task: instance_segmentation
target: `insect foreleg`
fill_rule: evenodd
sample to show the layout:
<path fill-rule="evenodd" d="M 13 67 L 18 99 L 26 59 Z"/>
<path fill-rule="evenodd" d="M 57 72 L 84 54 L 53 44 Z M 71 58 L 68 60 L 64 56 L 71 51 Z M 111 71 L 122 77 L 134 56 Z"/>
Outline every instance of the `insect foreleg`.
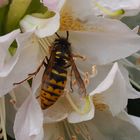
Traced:
<path fill-rule="evenodd" d="M 86 60 L 86 57 L 78 54 L 73 54 L 71 55 L 75 58 L 79 58 L 83 60 Z"/>
<path fill-rule="evenodd" d="M 43 65 L 46 67 L 49 66 L 47 64 L 49 60 L 48 60 L 47 56 L 46 56 L 40 65 L 35 72 L 28 74 L 29 76 L 33 76 L 37 74 L 40 70 Z M 47 63 L 44 61 L 47 60 Z"/>
<path fill-rule="evenodd" d="M 15 83 L 13 83 L 13 85 L 17 85 L 22 83 L 30 79 L 38 73 L 43 65 L 46 67 L 47 67 L 47 65 L 45 61 L 45 59 L 46 59 L 48 63 L 48 59 L 47 56 L 46 56 L 40 65 L 35 72 L 28 74 L 28 77 L 25 79 L 19 82 Z"/>

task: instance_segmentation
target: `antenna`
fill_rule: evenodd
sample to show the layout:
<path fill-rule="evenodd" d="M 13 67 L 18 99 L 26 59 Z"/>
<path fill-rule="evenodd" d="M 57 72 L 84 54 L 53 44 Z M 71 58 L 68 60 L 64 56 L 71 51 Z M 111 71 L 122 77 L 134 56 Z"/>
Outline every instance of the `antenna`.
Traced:
<path fill-rule="evenodd" d="M 67 36 L 66 38 L 68 41 L 69 35 L 69 31 L 66 31 Z"/>
<path fill-rule="evenodd" d="M 57 32 L 55 33 L 58 38 L 61 38 L 58 34 Z"/>

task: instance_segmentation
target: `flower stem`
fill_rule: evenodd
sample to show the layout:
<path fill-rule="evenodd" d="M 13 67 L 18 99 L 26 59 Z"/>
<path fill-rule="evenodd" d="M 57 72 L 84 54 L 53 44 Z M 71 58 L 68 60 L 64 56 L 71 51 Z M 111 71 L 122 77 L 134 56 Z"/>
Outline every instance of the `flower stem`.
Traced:
<path fill-rule="evenodd" d="M 5 28 L 6 32 L 9 32 L 18 27 L 18 24 L 20 20 L 24 15 L 27 9 L 32 1 L 33 0 L 12 0 L 12 1 L 9 8 L 7 19 L 6 26 Z"/>

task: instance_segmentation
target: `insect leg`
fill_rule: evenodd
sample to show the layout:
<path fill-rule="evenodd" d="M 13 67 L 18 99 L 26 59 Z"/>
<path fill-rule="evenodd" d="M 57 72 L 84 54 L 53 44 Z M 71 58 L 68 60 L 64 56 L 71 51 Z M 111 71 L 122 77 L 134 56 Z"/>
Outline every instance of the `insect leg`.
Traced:
<path fill-rule="evenodd" d="M 73 57 L 82 59 L 83 60 L 87 59 L 85 58 L 87 57 L 77 54 L 72 54 Z"/>
<path fill-rule="evenodd" d="M 25 79 L 19 82 L 15 83 L 13 83 L 13 85 L 17 85 L 22 83 L 32 78 L 32 74 L 31 76 L 29 76 Z"/>
<path fill-rule="evenodd" d="M 45 59 L 46 59 L 48 63 L 48 60 L 47 55 L 45 58 L 35 72 L 34 72 L 30 74 L 27 75 L 29 76 L 25 79 L 19 82 L 15 83 L 13 83 L 13 85 L 17 85 L 22 83 L 30 79 L 39 72 L 39 71 L 44 64 L 46 68 L 47 66 L 47 65 L 45 61 Z"/>
<path fill-rule="evenodd" d="M 72 84 L 73 86 L 72 79 L 72 69 L 71 67 L 70 76 L 70 84 L 71 92 L 73 92 L 73 89 Z"/>
<path fill-rule="evenodd" d="M 46 67 L 48 66 L 45 61 L 46 58 L 48 64 L 49 59 L 48 61 L 47 55 L 40 65 L 35 72 L 28 74 L 29 76 L 33 76 L 37 74 L 40 70 L 43 65 Z"/>

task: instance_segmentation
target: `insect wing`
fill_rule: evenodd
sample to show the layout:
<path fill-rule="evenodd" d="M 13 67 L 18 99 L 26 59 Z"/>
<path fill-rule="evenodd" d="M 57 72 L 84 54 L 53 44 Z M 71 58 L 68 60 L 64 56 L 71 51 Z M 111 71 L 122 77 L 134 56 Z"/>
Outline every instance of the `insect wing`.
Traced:
<path fill-rule="evenodd" d="M 85 97 L 86 93 L 86 90 L 85 85 L 78 70 L 75 63 L 72 56 L 71 58 L 70 56 L 70 60 L 72 68 L 73 71 L 76 79 L 77 84 L 79 88 L 80 94 L 83 94 Z"/>

